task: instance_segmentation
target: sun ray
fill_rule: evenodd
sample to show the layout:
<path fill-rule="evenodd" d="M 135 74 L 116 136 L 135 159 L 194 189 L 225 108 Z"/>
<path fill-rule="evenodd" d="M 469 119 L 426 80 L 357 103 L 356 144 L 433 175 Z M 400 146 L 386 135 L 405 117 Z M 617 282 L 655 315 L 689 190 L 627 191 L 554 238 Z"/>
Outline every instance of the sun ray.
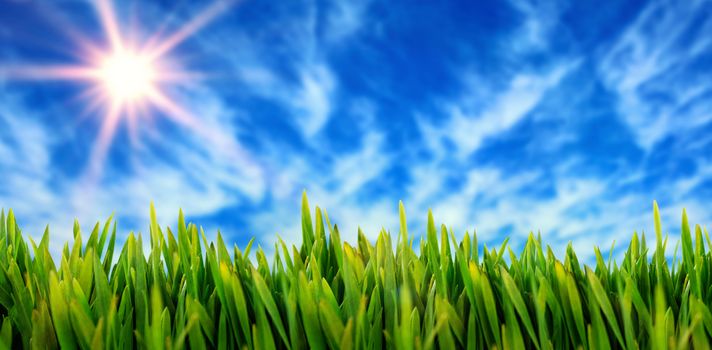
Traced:
<path fill-rule="evenodd" d="M 81 119 L 89 116 L 95 112 L 101 110 L 101 107 L 105 105 L 103 87 L 99 85 L 95 85 L 88 88 L 79 94 L 73 97 L 70 101 L 72 103 L 85 103 L 82 109 Z"/>
<path fill-rule="evenodd" d="M 87 172 L 85 175 L 89 184 L 93 184 L 102 176 L 102 169 L 109 146 L 112 142 L 121 117 L 122 107 L 116 103 L 111 103 L 108 107 L 97 138 L 89 158 L 89 167 Z"/>
<path fill-rule="evenodd" d="M 52 6 L 52 2 L 33 2 L 33 8 L 37 13 L 37 15 L 42 17 L 51 27 L 58 28 L 74 45 L 66 45 L 65 41 L 61 40 L 52 41 L 50 47 L 56 49 L 60 52 L 83 62 L 88 57 L 94 57 L 101 53 L 101 49 L 89 40 L 84 32 L 76 27 L 76 23 L 70 19 L 63 13 Z"/>
<path fill-rule="evenodd" d="M 15 66 L 0 67 L 0 76 L 15 80 L 83 80 L 88 81 L 95 80 L 100 73 L 96 68 L 76 65 L 53 65 L 49 66 L 29 65 L 19 65 Z"/>
<path fill-rule="evenodd" d="M 189 22 L 180 28 L 179 30 L 160 42 L 157 46 L 149 50 L 149 57 L 159 57 L 167 53 L 190 36 L 194 34 L 201 29 L 217 16 L 225 12 L 228 7 L 232 5 L 233 1 L 231 0 L 218 0 L 200 13 Z"/>
<path fill-rule="evenodd" d="M 126 107 L 126 117 L 129 139 L 133 146 L 136 146 L 138 142 L 138 133 L 137 118 L 139 117 L 138 112 L 138 106 L 135 104 L 128 104 Z"/>
<path fill-rule="evenodd" d="M 96 0 L 95 6 L 100 18 L 101 23 L 107 36 L 112 49 L 117 50 L 123 49 L 123 41 L 120 32 L 120 30 L 116 14 L 112 5 L 111 0 Z"/>
<path fill-rule="evenodd" d="M 159 109 L 166 113 L 166 116 L 175 121 L 182 124 L 187 127 L 196 128 L 200 128 L 200 124 L 198 124 L 195 117 L 170 99 L 170 98 L 158 89 L 153 88 L 147 91 L 147 98 Z"/>
<path fill-rule="evenodd" d="M 149 92 L 149 98 L 154 105 L 165 113 L 168 117 L 181 124 L 188 127 L 198 135 L 214 144 L 219 148 L 225 150 L 230 150 L 228 155 L 237 158 L 244 158 L 244 154 L 240 147 L 236 144 L 232 138 L 226 136 L 214 127 L 203 123 L 199 123 L 197 118 L 192 114 L 174 102 L 159 90 L 153 90 Z"/>
<path fill-rule="evenodd" d="M 114 135 L 119 123 L 122 110 L 121 106 L 116 103 L 112 103 L 107 112 L 103 121 L 98 137 L 97 141 L 96 150 L 101 151 L 98 153 L 104 153 L 108 147 L 108 146 L 113 140 Z"/>

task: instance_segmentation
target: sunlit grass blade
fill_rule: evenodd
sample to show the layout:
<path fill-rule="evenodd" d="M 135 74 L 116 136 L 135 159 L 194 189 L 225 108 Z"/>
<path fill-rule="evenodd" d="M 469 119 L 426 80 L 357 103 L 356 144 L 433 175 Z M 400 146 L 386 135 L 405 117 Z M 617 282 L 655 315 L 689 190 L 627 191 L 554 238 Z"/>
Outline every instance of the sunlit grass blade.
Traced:
<path fill-rule="evenodd" d="M 358 229 L 356 242 L 343 242 L 338 227 L 331 223 L 326 212 L 317 207 L 313 217 L 305 194 L 302 201 L 301 242 L 276 241 L 272 252 L 253 237 L 241 250 L 236 244 L 231 253 L 225 243 L 230 238 L 218 232 L 213 243 L 198 225 L 187 222 L 181 210 L 176 231 L 159 226 L 155 208 L 150 209 L 149 235 L 119 233 L 113 216 L 85 233 L 76 221 L 71 242 L 66 242 L 57 258 L 50 253 L 50 230 L 46 229 L 39 242 L 23 235 L 12 211 L 0 212 L 0 348 L 54 348 L 287 349 L 416 349 L 455 348 L 477 349 L 536 348 L 541 349 L 680 348 L 706 348 L 712 341 L 712 242 L 705 227 L 696 225 L 693 233 L 685 211 L 682 216 L 681 236 L 672 257 L 665 254 L 669 237 L 663 234 L 658 203 L 652 205 L 656 244 L 648 247 L 644 234 L 634 233 L 620 263 L 614 259 L 614 247 L 607 253 L 593 246 L 589 261 L 569 243 L 561 260 L 539 235 L 530 234 L 519 253 L 506 239 L 494 249 L 478 245 L 476 235 L 459 236 L 445 225 L 437 227 L 431 211 L 422 230 L 407 227 L 404 205 L 399 204 L 399 233 L 393 236 L 385 229 L 373 237 Z M 420 239 L 420 250 L 413 244 Z"/>

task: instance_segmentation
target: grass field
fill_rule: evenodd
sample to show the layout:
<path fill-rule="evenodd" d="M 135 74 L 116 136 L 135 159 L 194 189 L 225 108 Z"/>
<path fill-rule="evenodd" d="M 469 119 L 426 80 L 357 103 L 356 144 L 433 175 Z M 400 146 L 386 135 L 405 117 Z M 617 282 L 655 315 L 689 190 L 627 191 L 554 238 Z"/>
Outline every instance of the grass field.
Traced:
<path fill-rule="evenodd" d="M 359 234 L 358 242 L 341 242 L 338 228 L 330 223 L 327 214 L 317 207 L 313 217 L 305 196 L 302 213 L 302 241 L 299 247 L 277 242 L 273 262 L 268 262 L 264 253 L 250 244 L 229 251 L 219 233 L 216 242 L 208 242 L 204 233 L 195 224 L 186 224 L 181 213 L 175 230 L 159 227 L 152 209 L 149 237 L 129 235 L 122 247 L 116 247 L 116 224 L 111 219 L 84 235 L 75 224 L 74 242 L 64 246 L 61 261 L 54 261 L 49 251 L 49 235 L 46 231 L 39 243 L 23 237 L 11 211 L 0 222 L 0 348 L 157 348 L 370 349 L 533 348 L 537 349 L 680 348 L 709 348 L 712 331 L 712 257 L 710 236 L 697 225 L 692 232 L 683 212 L 680 242 L 671 261 L 663 255 L 668 242 L 661 229 L 657 204 L 654 208 L 656 242 L 652 247 L 634 233 L 622 261 L 613 261 L 595 248 L 596 266 L 582 266 L 571 247 L 558 259 L 539 237 L 531 235 L 518 255 L 504 241 L 500 247 L 479 249 L 476 236 L 465 233 L 460 242 L 445 226 L 437 227 L 431 215 L 422 240 L 408 233 L 404 208 L 400 207 L 400 231 L 396 236 L 383 231 L 374 243 Z M 150 254 L 145 257 L 143 245 L 150 244 Z"/>

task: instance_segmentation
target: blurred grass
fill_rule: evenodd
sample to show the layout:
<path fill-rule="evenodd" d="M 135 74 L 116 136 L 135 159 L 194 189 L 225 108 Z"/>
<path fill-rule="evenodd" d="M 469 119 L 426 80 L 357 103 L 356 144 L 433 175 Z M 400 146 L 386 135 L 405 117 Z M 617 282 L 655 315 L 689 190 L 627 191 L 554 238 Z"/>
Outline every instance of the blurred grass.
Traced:
<path fill-rule="evenodd" d="M 684 212 L 682 217 L 681 254 L 668 263 L 664 253 L 669 240 L 662 234 L 658 208 L 654 205 L 656 245 L 648 248 L 645 238 L 634 234 L 620 265 L 594 247 L 596 266 L 582 266 L 570 244 L 560 261 L 538 236 L 531 235 L 518 256 L 505 242 L 498 248 L 484 247 L 480 256 L 476 235 L 465 234 L 460 242 L 446 226 L 436 227 L 431 213 L 419 250 L 414 249 L 414 237 L 408 234 L 405 211 L 400 205 L 400 234 L 395 239 L 385 231 L 372 243 L 360 232 L 355 246 L 341 241 L 337 225 L 332 225 L 325 211 L 316 208 L 314 221 L 305 195 L 302 211 L 302 245 L 297 247 L 278 240 L 271 265 L 260 247 L 251 260 L 252 240 L 243 250 L 235 246 L 231 254 L 218 232 L 217 242 L 208 242 L 202 229 L 187 223 L 180 212 L 176 231 L 160 227 L 151 207 L 150 254 L 145 257 L 143 236 L 130 234 L 115 259 L 116 225 L 111 218 L 103 225 L 97 224 L 84 242 L 78 223 L 74 228 L 74 243 L 65 245 L 59 263 L 49 253 L 49 234 L 46 230 L 39 243 L 23 237 L 11 211 L 0 219 L 0 348 L 121 348 L 142 348 L 375 349 L 452 349 L 515 349 L 708 348 L 712 331 L 712 254 L 712 243 L 707 232 L 696 225 L 693 235 Z"/>

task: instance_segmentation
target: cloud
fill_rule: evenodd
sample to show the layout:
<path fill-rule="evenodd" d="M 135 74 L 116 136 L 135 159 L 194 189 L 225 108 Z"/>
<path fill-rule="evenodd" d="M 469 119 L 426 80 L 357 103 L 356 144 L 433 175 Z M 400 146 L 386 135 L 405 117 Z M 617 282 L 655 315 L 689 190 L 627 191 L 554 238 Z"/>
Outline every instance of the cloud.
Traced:
<path fill-rule="evenodd" d="M 326 35 L 327 41 L 335 44 L 357 33 L 364 26 L 365 18 L 365 14 L 371 2 L 370 0 L 360 0 L 352 1 L 340 0 L 329 3 L 333 7 L 328 11 L 326 20 L 327 26 Z"/>
<path fill-rule="evenodd" d="M 329 118 L 331 111 L 330 95 L 334 89 L 334 78 L 328 69 L 324 66 L 317 64 L 305 68 L 300 72 L 301 80 L 301 86 L 296 95 L 293 104 L 297 110 L 298 121 L 300 128 L 306 137 L 311 137 L 321 130 Z"/>
<path fill-rule="evenodd" d="M 563 11 L 565 6 L 557 1 L 544 1 L 546 2 L 523 0 L 513 0 L 509 2 L 523 17 L 520 25 L 507 43 L 513 52 L 518 53 L 523 53 L 534 50 L 547 50 L 551 41 L 551 36 L 554 31 L 561 28 L 558 26 L 559 22 L 559 17 Z"/>
<path fill-rule="evenodd" d="M 654 1 L 648 4 L 638 16 L 614 42 L 603 50 L 600 56 L 598 70 L 603 81 L 610 89 L 618 94 L 619 100 L 618 111 L 634 133 L 638 144 L 647 150 L 671 133 L 693 128 L 712 119 L 712 106 L 707 99 L 701 97 L 709 92 L 709 73 L 695 69 L 697 63 L 712 52 L 712 39 L 703 34 L 712 31 L 712 18 L 702 15 L 709 6 L 709 2 L 701 1 L 677 2 Z"/>
<path fill-rule="evenodd" d="M 241 90 L 241 94 L 263 98 L 284 108 L 289 114 L 287 120 L 300 134 L 304 140 L 308 140 L 320 132 L 330 119 L 333 108 L 333 99 L 339 88 L 339 81 L 327 59 L 331 48 L 345 41 L 359 30 L 366 2 L 336 2 L 325 7 L 313 2 L 297 3 L 290 12 L 278 6 L 263 9 L 273 17 L 270 22 L 258 28 L 238 26 L 222 26 L 215 31 L 220 34 L 200 35 L 196 40 L 209 56 L 229 64 L 229 70 L 236 72 L 235 77 L 245 88 Z M 225 47 L 236 47 L 240 50 L 225 50 Z"/>
<path fill-rule="evenodd" d="M 36 238 L 41 236 L 47 223 L 52 223 L 53 233 L 62 232 L 56 226 L 63 225 L 71 231 L 71 218 L 64 216 L 63 208 L 66 208 L 65 198 L 56 195 L 57 191 L 62 191 L 62 184 L 54 184 L 54 173 L 51 161 L 54 140 L 52 132 L 41 123 L 40 115 L 25 106 L 20 96 L 0 86 L 0 167 L 3 173 L 0 183 L 0 205 L 6 210 L 13 209 L 24 232 Z M 72 237 L 67 234 L 61 234 L 57 242 Z"/>
<path fill-rule="evenodd" d="M 420 122 L 422 133 L 435 141 L 445 139 L 451 141 L 455 144 L 459 157 L 464 158 L 476 151 L 488 137 L 494 136 L 507 130 L 525 117 L 539 102 L 547 91 L 557 85 L 560 81 L 577 63 L 567 63 L 559 66 L 549 72 L 534 74 L 523 73 L 515 75 L 509 82 L 504 91 L 493 90 L 486 92 L 484 108 L 472 107 L 474 102 L 472 98 L 478 99 L 482 96 L 472 97 L 467 89 L 460 100 L 446 103 L 446 109 L 450 115 L 449 119 L 440 125 L 427 122 Z M 480 84 L 477 80 L 470 84 Z M 431 147 L 439 147 L 431 143 Z"/>
<path fill-rule="evenodd" d="M 363 146 L 350 153 L 342 154 L 322 166 L 315 166 L 309 162 L 307 155 L 293 155 L 284 159 L 281 169 L 281 182 L 277 189 L 273 190 L 273 194 L 278 201 L 271 207 L 256 214 L 251 223 L 254 230 L 259 230 L 269 226 L 274 232 L 266 232 L 267 236 L 263 238 L 263 242 L 272 242 L 275 238 L 273 233 L 277 233 L 289 242 L 299 242 L 301 234 L 299 207 L 302 190 L 307 190 L 310 202 L 327 210 L 332 222 L 339 225 L 342 237 L 354 242 L 359 225 L 369 237 L 375 238 L 381 227 L 391 228 L 390 224 L 397 222 L 397 216 L 390 215 L 397 212 L 397 204 L 386 198 L 377 199 L 373 198 L 365 202 L 360 199 L 360 194 L 368 183 L 376 180 L 386 171 L 393 159 L 384 150 L 384 136 L 377 132 L 369 132 L 362 137 L 361 142 Z"/>

